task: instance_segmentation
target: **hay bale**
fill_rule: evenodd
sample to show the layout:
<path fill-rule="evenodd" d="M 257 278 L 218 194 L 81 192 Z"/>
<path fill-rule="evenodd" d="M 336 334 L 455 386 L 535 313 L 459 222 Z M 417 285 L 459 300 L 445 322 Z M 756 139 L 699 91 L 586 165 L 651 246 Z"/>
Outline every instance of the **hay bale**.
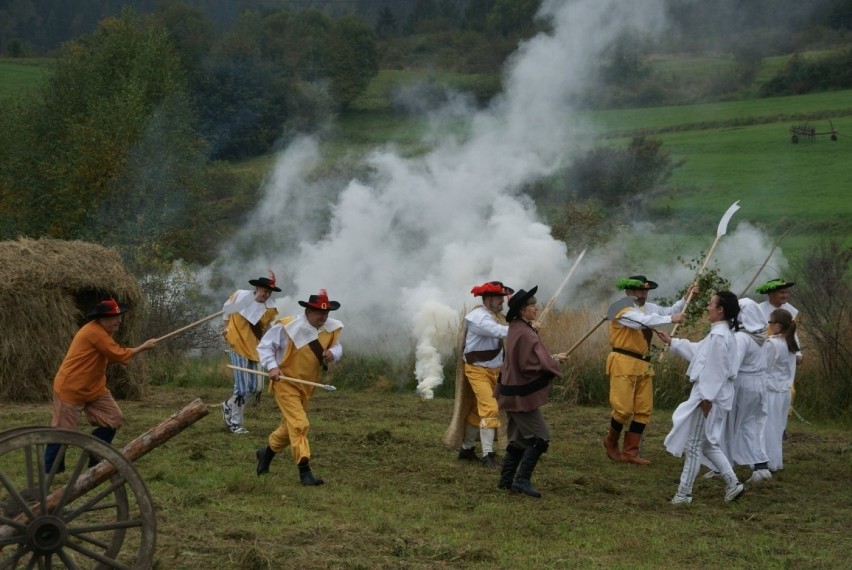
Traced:
<path fill-rule="evenodd" d="M 3 332 L 3 340 L 0 344 L 0 401 L 32 402 L 49 400 L 52 392 L 52 382 L 73 337 L 83 322 L 83 315 L 101 300 L 110 297 L 137 309 L 126 314 L 115 340 L 124 346 L 136 346 L 134 330 L 141 319 L 138 309 L 143 303 L 142 292 L 137 282 L 125 269 L 116 251 L 95 244 L 78 241 L 21 238 L 15 241 L 0 242 L 0 328 Z M 107 374 L 110 388 L 116 397 L 140 397 L 144 381 L 144 367 L 132 361 L 130 366 L 110 365 Z"/>

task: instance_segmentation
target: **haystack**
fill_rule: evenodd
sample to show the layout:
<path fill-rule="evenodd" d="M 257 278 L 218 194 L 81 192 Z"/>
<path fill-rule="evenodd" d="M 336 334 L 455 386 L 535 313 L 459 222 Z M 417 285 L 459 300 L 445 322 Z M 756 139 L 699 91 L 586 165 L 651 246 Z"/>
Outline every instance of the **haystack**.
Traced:
<path fill-rule="evenodd" d="M 117 252 L 92 243 L 47 239 L 24 239 L 0 242 L 0 328 L 3 332 L 0 344 L 0 401 L 32 402 L 50 400 L 52 391 L 52 382 L 74 335 L 84 322 L 83 315 L 104 299 L 110 297 L 137 309 L 144 300 L 137 282 L 125 269 Z M 143 363 L 133 360 L 129 366 L 110 365 L 107 374 L 110 388 L 116 397 L 131 398 L 139 397 L 144 383 Z M 126 314 L 116 339 L 121 346 L 137 346 L 133 325 L 140 319 L 138 309 Z"/>

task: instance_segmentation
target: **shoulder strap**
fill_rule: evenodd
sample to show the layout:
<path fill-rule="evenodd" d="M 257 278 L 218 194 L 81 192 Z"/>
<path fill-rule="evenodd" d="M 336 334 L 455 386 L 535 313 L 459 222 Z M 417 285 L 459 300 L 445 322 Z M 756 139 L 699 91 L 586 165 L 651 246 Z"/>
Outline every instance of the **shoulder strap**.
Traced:
<path fill-rule="evenodd" d="M 323 370 L 323 371 L 327 371 L 328 367 L 323 357 L 324 349 L 320 343 L 318 339 L 315 339 L 308 344 L 318 360 Z"/>

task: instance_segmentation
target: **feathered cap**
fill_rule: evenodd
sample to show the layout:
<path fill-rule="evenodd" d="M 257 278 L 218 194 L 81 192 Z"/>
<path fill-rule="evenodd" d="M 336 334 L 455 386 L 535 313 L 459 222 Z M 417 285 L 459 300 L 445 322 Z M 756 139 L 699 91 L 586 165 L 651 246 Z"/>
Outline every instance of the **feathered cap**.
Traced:
<path fill-rule="evenodd" d="M 260 277 L 257 279 L 249 280 L 250 284 L 256 287 L 262 287 L 274 292 L 279 292 L 282 290 L 276 286 L 276 278 L 274 272 L 273 274 L 272 269 L 268 270 L 270 277 Z"/>
<path fill-rule="evenodd" d="M 122 304 L 117 303 L 114 299 L 110 298 L 102 301 L 95 307 L 85 315 L 86 319 L 98 318 L 116 316 L 124 314 L 129 310 L 127 306 Z"/>
<path fill-rule="evenodd" d="M 512 288 L 505 286 L 501 281 L 491 281 L 483 284 L 475 286 L 471 289 L 471 293 L 475 296 L 504 296 L 513 294 L 514 290 Z"/>
<path fill-rule="evenodd" d="M 632 277 L 618 279 L 616 282 L 616 287 L 620 290 L 638 290 L 643 289 L 650 290 L 658 288 L 658 283 L 649 280 L 643 275 L 630 276 Z"/>
<path fill-rule="evenodd" d="M 341 305 L 336 301 L 330 301 L 326 289 L 321 289 L 318 295 L 310 295 L 308 301 L 298 301 L 298 304 L 303 307 L 316 309 L 318 310 L 333 311 L 339 309 Z"/>
<path fill-rule="evenodd" d="M 756 288 L 756 292 L 762 294 L 767 294 L 774 291 L 783 289 L 791 287 L 794 285 L 794 282 L 787 282 L 781 278 L 777 278 L 762 284 Z"/>

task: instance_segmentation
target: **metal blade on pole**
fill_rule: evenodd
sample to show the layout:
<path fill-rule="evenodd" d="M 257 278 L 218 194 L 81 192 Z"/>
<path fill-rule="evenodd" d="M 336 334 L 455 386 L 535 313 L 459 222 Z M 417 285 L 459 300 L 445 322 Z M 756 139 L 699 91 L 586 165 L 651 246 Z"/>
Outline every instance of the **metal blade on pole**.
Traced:
<path fill-rule="evenodd" d="M 570 269 L 564 280 L 541 312 L 537 319 L 538 323 L 543 323 L 544 318 L 552 307 L 558 297 L 561 293 L 584 256 L 586 252 L 585 248 L 579 255 Z"/>
<path fill-rule="evenodd" d="M 707 266 L 718 243 L 722 236 L 726 234 L 728 224 L 733 215 L 740 209 L 738 200 L 729 207 L 719 222 L 715 239 L 696 275 L 694 282 L 702 275 Z M 680 312 L 685 312 L 693 296 L 693 292 L 691 287 Z M 673 337 L 679 326 L 677 322 L 669 335 Z M 663 359 L 665 352 L 660 354 L 660 363 Z"/>

